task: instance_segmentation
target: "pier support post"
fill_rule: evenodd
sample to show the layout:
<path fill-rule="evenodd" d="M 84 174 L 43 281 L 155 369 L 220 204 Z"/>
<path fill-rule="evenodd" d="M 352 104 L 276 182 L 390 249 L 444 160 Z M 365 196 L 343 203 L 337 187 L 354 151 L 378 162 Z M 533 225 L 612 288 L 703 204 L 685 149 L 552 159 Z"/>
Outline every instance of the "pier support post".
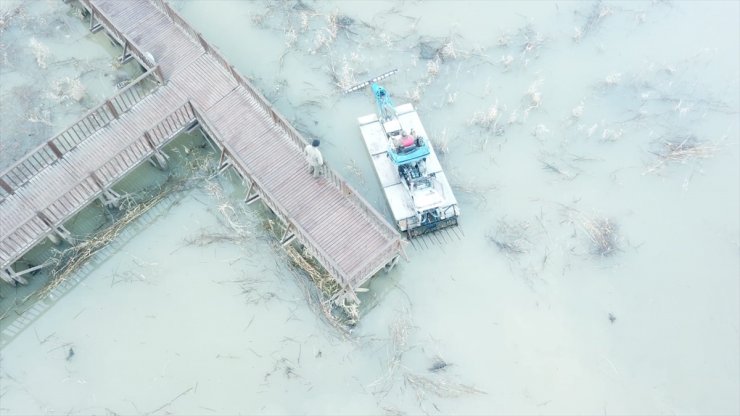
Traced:
<path fill-rule="evenodd" d="M 127 63 L 133 56 L 129 53 L 128 52 L 128 44 L 129 46 L 128 40 L 124 40 L 122 55 L 119 57 L 119 61 L 122 65 L 123 64 Z"/>
<path fill-rule="evenodd" d="M 90 14 L 90 31 L 94 33 L 98 31 L 103 27 L 100 23 L 95 24 L 95 9 L 91 7 Z"/>
<path fill-rule="evenodd" d="M 340 306 L 347 306 L 347 302 L 352 303 L 358 305 L 362 304 L 360 300 L 357 296 L 355 292 L 351 287 L 347 286 L 337 293 L 334 296 L 330 301 L 333 301 L 335 305 Z"/>
<path fill-rule="evenodd" d="M 219 161 L 219 169 L 218 167 L 219 173 L 220 173 L 224 171 L 226 169 L 231 166 L 231 162 L 229 158 L 225 149 L 226 148 L 222 149 Z"/>
<path fill-rule="evenodd" d="M 119 208 L 120 204 L 121 195 L 115 191 L 109 188 L 104 188 L 99 198 L 102 204 L 107 207 L 112 208 L 112 207 Z"/>
<path fill-rule="evenodd" d="M 6 192 L 9 194 L 12 194 L 13 192 L 13 188 L 6 182 L 2 179 L 0 177 L 0 188 L 1 188 Z"/>
<path fill-rule="evenodd" d="M 105 185 L 95 172 L 91 172 L 90 175 L 101 191 L 101 195 L 98 197 L 103 205 L 109 208 L 114 207 L 118 208 L 120 204 L 121 195 L 115 191 Z"/>
<path fill-rule="evenodd" d="M 159 150 L 155 150 L 154 154 L 150 158 L 150 163 L 156 167 L 161 170 L 165 170 L 168 168 L 168 164 L 167 159 L 168 161 L 169 156 Z"/>
<path fill-rule="evenodd" d="M 63 226 L 59 226 L 55 228 L 54 232 L 63 240 L 72 245 L 75 243 L 75 239 L 74 239 L 69 231 Z"/>
<path fill-rule="evenodd" d="M 389 263 L 384 266 L 384 269 L 385 273 L 389 273 L 395 266 L 398 263 L 400 256 L 395 256 Z"/>
<path fill-rule="evenodd" d="M 167 169 L 168 165 L 167 161 L 170 157 L 157 148 L 149 132 L 145 130 L 144 137 L 147 143 L 154 153 L 150 158 L 150 163 L 161 170 Z"/>
<path fill-rule="evenodd" d="M 58 245 L 62 240 L 66 241 L 71 244 L 74 244 L 75 240 L 72 236 L 70 232 L 62 225 L 55 225 L 53 221 L 46 215 L 42 211 L 37 211 L 36 215 L 46 224 L 52 229 L 52 233 L 48 234 L 48 238 L 53 244 Z"/>
<path fill-rule="evenodd" d="M 280 244 L 284 247 L 291 243 L 295 238 L 295 234 L 293 234 L 290 230 L 290 225 L 286 225 L 282 236 L 280 240 Z"/>
<path fill-rule="evenodd" d="M 116 119 L 120 118 L 119 117 L 119 113 L 118 111 L 110 100 L 111 99 L 107 100 L 106 100 L 105 104 L 107 108 L 111 114 Z"/>
<path fill-rule="evenodd" d="M 62 226 L 57 226 L 59 227 L 54 227 L 53 232 L 48 235 L 48 238 L 53 244 L 58 245 L 63 241 L 65 241 L 72 245 L 75 243 L 75 239 L 73 238 L 71 234 L 66 228 Z"/>
<path fill-rule="evenodd" d="M 10 266 L 3 269 L 0 273 L 0 279 L 14 286 L 18 283 L 24 285 L 28 284 L 28 281 L 17 273 Z"/>
<path fill-rule="evenodd" d="M 186 127 L 185 130 L 187 134 L 192 134 L 194 130 L 195 130 L 200 127 L 200 125 L 197 119 L 196 120 Z M 204 136 L 205 136 L 207 137 L 208 136 L 204 134 Z"/>
<path fill-rule="evenodd" d="M 254 188 L 254 184 L 250 180 L 250 185 L 248 189 L 247 194 L 245 198 L 245 203 L 250 204 L 254 202 L 260 198 L 260 196 L 256 191 Z"/>

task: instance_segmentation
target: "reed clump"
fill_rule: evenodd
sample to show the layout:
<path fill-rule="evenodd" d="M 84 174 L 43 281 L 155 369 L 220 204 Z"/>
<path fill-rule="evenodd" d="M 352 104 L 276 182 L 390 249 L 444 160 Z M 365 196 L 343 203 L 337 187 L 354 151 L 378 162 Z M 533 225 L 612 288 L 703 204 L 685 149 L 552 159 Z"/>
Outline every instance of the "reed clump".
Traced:
<path fill-rule="evenodd" d="M 583 213 L 575 208 L 568 206 L 564 206 L 567 217 L 565 221 L 571 224 L 577 229 L 581 230 L 587 235 L 591 253 L 597 256 L 602 257 L 610 256 L 619 251 L 622 240 L 618 223 L 613 219 L 600 215 L 587 215 Z M 578 234 L 574 231 L 574 237 Z"/>
<path fill-rule="evenodd" d="M 78 270 L 83 266 L 100 251 L 107 246 L 119 236 L 124 229 L 158 204 L 174 193 L 185 189 L 184 183 L 180 182 L 164 189 L 153 196 L 142 199 L 129 195 L 122 197 L 119 202 L 119 210 L 123 214 L 110 225 L 67 248 L 56 253 L 50 260 L 53 265 L 51 269 L 49 281 L 38 293 L 41 298 L 47 297 L 56 288 L 63 284 Z"/>
<path fill-rule="evenodd" d="M 650 152 L 657 157 L 657 160 L 647 169 L 645 173 L 652 173 L 658 171 L 667 164 L 672 163 L 679 163 L 683 164 L 693 160 L 710 158 L 717 150 L 717 146 L 705 141 L 700 141 L 697 137 L 693 136 L 678 137 L 670 139 L 660 139 L 657 146 L 658 150 Z"/>
<path fill-rule="evenodd" d="M 299 271 L 306 275 L 313 284 L 303 284 L 303 289 L 309 305 L 317 309 L 328 323 L 344 334 L 348 334 L 350 328 L 359 321 L 359 309 L 357 304 L 341 296 L 344 290 L 337 280 L 328 273 L 308 251 L 307 248 L 299 249 L 293 243 L 283 246 L 284 252 L 294 267 Z M 283 227 L 271 219 L 268 219 L 265 224 L 266 228 L 276 237 L 280 235 L 279 229 Z"/>
<path fill-rule="evenodd" d="M 53 290 L 63 284 L 98 253 L 112 242 L 130 225 L 146 214 L 153 208 L 164 201 L 187 190 L 200 186 L 203 180 L 211 178 L 217 173 L 211 160 L 205 154 L 186 159 L 181 171 L 173 172 L 163 184 L 144 189 L 140 191 L 119 196 L 115 201 L 116 208 L 115 212 L 109 212 L 113 218 L 112 222 L 96 232 L 84 237 L 73 236 L 72 245 L 62 250 L 57 250 L 48 261 L 51 266 L 49 274 L 49 281 L 36 293 L 42 298 L 50 295 Z"/>
<path fill-rule="evenodd" d="M 583 217 L 580 222 L 580 225 L 589 238 L 592 244 L 592 251 L 597 255 L 602 256 L 608 256 L 613 254 L 619 249 L 618 238 L 618 227 L 616 223 L 608 218 L 602 217 L 593 218 Z"/>

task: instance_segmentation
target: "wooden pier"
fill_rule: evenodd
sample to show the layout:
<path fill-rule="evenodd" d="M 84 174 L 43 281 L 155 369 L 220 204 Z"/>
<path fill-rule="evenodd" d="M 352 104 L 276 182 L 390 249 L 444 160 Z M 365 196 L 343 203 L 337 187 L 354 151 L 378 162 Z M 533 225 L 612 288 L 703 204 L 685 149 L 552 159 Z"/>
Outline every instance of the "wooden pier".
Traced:
<path fill-rule="evenodd" d="M 111 186 L 147 159 L 164 168 L 168 160 L 161 148 L 183 131 L 199 125 L 221 152 L 222 167 L 233 167 L 247 182 L 246 204 L 260 199 L 283 223 L 282 243 L 287 244 L 295 240 L 303 244 L 342 287 L 341 297 L 356 300 L 355 290 L 384 266 L 395 264 L 403 249 L 402 237 L 349 185 L 329 168 L 318 181 L 309 174 L 303 151 L 306 141 L 235 68 L 163 0 L 80 0 L 90 14 L 90 30 L 103 30 L 124 49 L 120 61 L 135 59 L 148 71 L 61 133 L 35 149 L 0 175 L 0 277 L 9 283 L 24 282 L 23 273 L 14 270 L 13 263 L 44 238 L 69 239 L 64 223 L 93 200 L 114 201 L 117 196 Z"/>

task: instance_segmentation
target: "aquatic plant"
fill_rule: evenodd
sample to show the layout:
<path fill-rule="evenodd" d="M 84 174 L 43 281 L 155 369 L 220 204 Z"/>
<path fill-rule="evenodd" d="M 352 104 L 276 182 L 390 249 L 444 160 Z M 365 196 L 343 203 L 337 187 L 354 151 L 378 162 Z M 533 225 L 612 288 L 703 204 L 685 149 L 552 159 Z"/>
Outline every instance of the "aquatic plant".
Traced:
<path fill-rule="evenodd" d="M 436 152 L 441 159 L 450 152 L 449 139 L 447 135 L 447 128 L 445 128 L 439 133 L 431 134 L 428 140 L 430 140 Z"/>
<path fill-rule="evenodd" d="M 581 222 L 581 226 L 585 231 L 592 243 L 594 253 L 600 256 L 607 256 L 613 254 L 618 248 L 618 229 L 616 224 L 610 219 L 601 217 L 595 218 L 583 218 Z"/>
<path fill-rule="evenodd" d="M 542 97 L 540 89 L 544 81 L 543 79 L 536 79 L 528 88 L 526 92 L 526 96 L 529 100 L 529 107 L 524 111 L 527 112 L 532 109 L 538 108 L 542 101 Z"/>
<path fill-rule="evenodd" d="M 86 96 L 86 88 L 81 82 L 79 77 L 74 78 L 66 77 L 61 79 L 53 81 L 51 87 L 50 96 L 59 103 L 62 103 L 70 99 L 79 102 Z"/>
<path fill-rule="evenodd" d="M 540 159 L 541 164 L 542 162 L 543 169 L 554 173 L 558 175 L 562 178 L 566 180 L 573 180 L 581 173 L 577 171 L 573 172 L 574 168 L 571 166 L 565 166 L 562 162 L 554 160 L 551 155 L 543 154 Z"/>
<path fill-rule="evenodd" d="M 43 69 L 47 68 L 47 61 L 50 51 L 48 47 L 39 41 L 33 36 L 29 41 L 29 46 L 38 66 Z"/>
<path fill-rule="evenodd" d="M 526 222 L 511 222 L 504 219 L 498 221 L 497 227 L 494 233 L 489 233 L 488 237 L 489 241 L 493 242 L 500 251 L 507 257 L 528 253 L 533 245 L 530 239 L 529 234 L 530 224 Z"/>
<path fill-rule="evenodd" d="M 496 99 L 495 103 L 486 110 L 484 111 L 478 111 L 474 113 L 472 117 L 468 122 L 469 124 L 478 126 L 483 128 L 487 130 L 491 130 L 496 131 L 499 116 L 501 113 L 501 109 L 498 103 L 498 99 Z"/>
<path fill-rule="evenodd" d="M 601 257 L 609 256 L 615 253 L 619 248 L 619 237 L 617 224 L 612 220 L 608 218 L 599 216 L 587 216 L 571 208 L 573 216 L 569 220 L 579 227 L 586 235 L 589 241 L 591 249 L 591 253 Z"/>
<path fill-rule="evenodd" d="M 649 152 L 657 157 L 657 160 L 642 174 L 653 173 L 658 171 L 669 163 L 677 163 L 684 164 L 691 160 L 704 159 L 711 157 L 718 150 L 717 146 L 705 141 L 701 141 L 693 134 L 688 136 L 679 136 L 668 139 L 664 138 L 659 138 L 654 146 L 659 149 Z"/>
<path fill-rule="evenodd" d="M 366 74 L 366 70 L 356 69 L 361 66 L 364 60 L 360 54 L 354 52 L 347 56 L 343 56 L 341 62 L 341 66 L 337 67 L 334 62 L 333 58 L 329 57 L 329 74 L 332 81 L 339 91 L 343 92 L 350 87 L 358 83 L 358 76 Z"/>
<path fill-rule="evenodd" d="M 341 296 L 343 289 L 339 283 L 321 266 L 305 247 L 300 248 L 293 244 L 282 245 L 283 251 L 297 271 L 308 277 L 312 284 L 305 284 L 301 281 L 306 300 L 330 326 L 336 328 L 340 334 L 347 336 L 350 330 L 359 320 L 359 309 L 357 304 Z M 272 219 L 267 219 L 264 226 L 277 238 L 284 232 L 282 225 Z"/>
<path fill-rule="evenodd" d="M 584 38 L 597 30 L 607 16 L 613 15 L 613 10 L 608 5 L 604 5 L 602 1 L 597 1 L 591 8 L 582 25 L 574 28 L 574 34 L 572 38 L 575 42 L 579 42 Z"/>
<path fill-rule="evenodd" d="M 438 397 L 445 398 L 454 398 L 466 395 L 481 394 L 487 393 L 473 386 L 455 382 L 446 377 L 438 374 L 431 377 L 407 372 L 404 376 L 404 381 L 415 389 L 420 404 L 425 397 L 426 393 L 430 393 Z"/>

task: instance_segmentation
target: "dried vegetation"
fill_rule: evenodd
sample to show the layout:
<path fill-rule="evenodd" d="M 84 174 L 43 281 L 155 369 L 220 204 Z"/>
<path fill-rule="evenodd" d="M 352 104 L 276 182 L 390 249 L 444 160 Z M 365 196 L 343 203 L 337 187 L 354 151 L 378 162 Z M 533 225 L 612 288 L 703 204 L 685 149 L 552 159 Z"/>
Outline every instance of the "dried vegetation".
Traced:
<path fill-rule="evenodd" d="M 584 233 L 587 239 L 589 247 L 589 252 L 600 257 L 605 257 L 613 255 L 620 250 L 621 240 L 618 224 L 612 219 L 599 215 L 586 215 L 574 208 L 570 207 L 564 207 L 566 217 L 566 221 L 573 225 Z"/>
<path fill-rule="evenodd" d="M 686 136 L 667 139 L 659 139 L 656 144 L 657 150 L 651 152 L 657 159 L 643 174 L 658 172 L 668 164 L 672 163 L 683 164 L 693 161 L 709 158 L 715 154 L 718 150 L 717 146 L 708 142 L 701 141 L 695 136 Z"/>

